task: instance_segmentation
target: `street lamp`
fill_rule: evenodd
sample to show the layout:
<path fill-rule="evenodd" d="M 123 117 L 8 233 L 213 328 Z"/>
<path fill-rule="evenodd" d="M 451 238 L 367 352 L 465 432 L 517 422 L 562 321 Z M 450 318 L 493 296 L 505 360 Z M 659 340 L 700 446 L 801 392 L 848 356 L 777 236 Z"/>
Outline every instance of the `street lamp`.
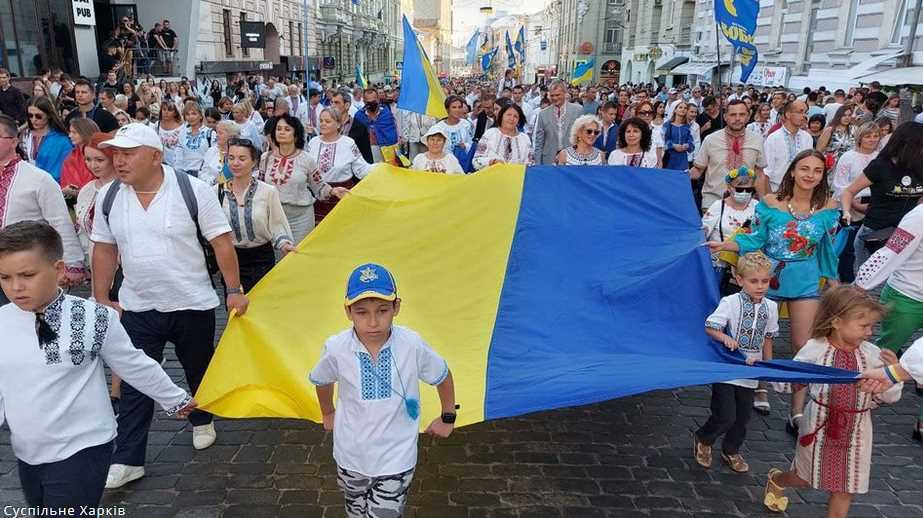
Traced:
<path fill-rule="evenodd" d="M 489 0 L 488 3 L 480 7 L 480 12 L 482 15 L 489 16 L 493 15 L 494 11 L 492 5 L 492 4 Z"/>

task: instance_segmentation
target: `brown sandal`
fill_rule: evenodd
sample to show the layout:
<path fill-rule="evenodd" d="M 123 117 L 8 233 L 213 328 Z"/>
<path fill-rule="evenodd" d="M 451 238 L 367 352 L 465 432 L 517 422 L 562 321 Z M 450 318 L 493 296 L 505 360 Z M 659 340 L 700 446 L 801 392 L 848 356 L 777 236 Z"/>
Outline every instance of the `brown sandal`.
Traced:
<path fill-rule="evenodd" d="M 764 493 L 764 504 L 768 510 L 778 513 L 782 513 L 786 511 L 789 501 L 787 497 L 779 495 L 784 493 L 784 488 L 773 481 L 773 476 L 783 472 L 776 468 L 771 468 L 767 476 L 767 482 Z"/>
<path fill-rule="evenodd" d="M 704 468 L 710 468 L 712 464 L 712 447 L 700 442 L 698 438 L 694 433 L 694 456 L 697 463 Z"/>
<path fill-rule="evenodd" d="M 733 471 L 737 473 L 747 473 L 750 469 L 748 464 L 740 454 L 736 454 L 730 455 L 722 453 L 722 458 L 726 465 Z"/>

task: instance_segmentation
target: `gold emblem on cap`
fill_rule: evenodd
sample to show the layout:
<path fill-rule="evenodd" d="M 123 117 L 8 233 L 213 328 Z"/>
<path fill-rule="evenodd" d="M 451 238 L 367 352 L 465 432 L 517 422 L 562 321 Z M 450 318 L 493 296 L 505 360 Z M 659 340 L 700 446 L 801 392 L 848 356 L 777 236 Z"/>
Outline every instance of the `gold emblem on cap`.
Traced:
<path fill-rule="evenodd" d="M 373 270 L 370 266 L 360 271 L 360 276 L 359 280 L 364 283 L 368 283 L 378 279 L 378 276 L 374 269 Z"/>

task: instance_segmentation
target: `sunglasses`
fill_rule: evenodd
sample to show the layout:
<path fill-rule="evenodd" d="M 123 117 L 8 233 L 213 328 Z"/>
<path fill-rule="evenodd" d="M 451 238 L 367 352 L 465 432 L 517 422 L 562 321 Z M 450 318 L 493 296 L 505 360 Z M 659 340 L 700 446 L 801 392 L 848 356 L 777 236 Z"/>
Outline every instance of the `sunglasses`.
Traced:
<path fill-rule="evenodd" d="M 756 189 L 753 187 L 735 187 L 734 190 L 739 193 L 750 193 L 752 194 L 756 192 Z"/>
<path fill-rule="evenodd" d="M 249 147 L 254 145 L 250 139 L 241 138 L 232 138 L 228 140 L 228 146 L 247 146 Z"/>
<path fill-rule="evenodd" d="M 40 113 L 36 114 L 37 113 L 29 113 L 28 116 L 30 119 L 43 120 L 45 117 L 45 115 Z"/>
<path fill-rule="evenodd" d="M 601 132 L 602 131 L 598 130 L 586 129 L 585 132 L 588 135 L 598 136 Z"/>
<path fill-rule="evenodd" d="M 648 110 L 638 111 L 638 115 L 653 115 L 653 111 Z"/>

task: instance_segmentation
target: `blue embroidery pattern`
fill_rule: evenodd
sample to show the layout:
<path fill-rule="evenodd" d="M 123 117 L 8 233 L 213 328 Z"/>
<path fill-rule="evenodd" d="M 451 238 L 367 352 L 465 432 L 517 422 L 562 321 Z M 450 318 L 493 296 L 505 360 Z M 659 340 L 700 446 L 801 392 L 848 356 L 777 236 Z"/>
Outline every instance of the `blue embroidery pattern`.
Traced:
<path fill-rule="evenodd" d="M 362 400 L 390 399 L 392 393 L 391 382 L 391 370 L 392 357 L 390 348 L 381 351 L 378 358 L 377 365 L 373 363 L 371 357 L 368 353 L 362 352 L 357 353 L 360 365 L 360 369 Z"/>
<path fill-rule="evenodd" d="M 761 351 L 766 335 L 766 327 L 768 323 L 768 311 L 766 303 L 761 303 L 758 310 L 750 297 L 741 291 L 740 295 L 741 305 L 739 322 L 740 322 L 735 338 L 743 351 L 757 353 Z M 756 321 L 756 326 L 754 329 L 754 318 Z"/>

